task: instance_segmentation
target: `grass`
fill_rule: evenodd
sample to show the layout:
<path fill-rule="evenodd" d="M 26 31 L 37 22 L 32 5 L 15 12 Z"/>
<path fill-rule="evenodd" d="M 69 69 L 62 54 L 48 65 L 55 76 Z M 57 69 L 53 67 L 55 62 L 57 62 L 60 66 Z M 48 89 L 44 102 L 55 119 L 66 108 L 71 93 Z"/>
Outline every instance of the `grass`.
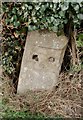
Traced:
<path fill-rule="evenodd" d="M 64 120 L 60 115 L 56 115 L 55 118 L 44 116 L 43 115 L 39 113 L 34 113 L 33 115 L 30 111 L 26 110 L 28 111 L 15 111 L 11 109 L 7 106 L 5 101 L 1 101 L 3 102 L 0 102 L 0 106 L 2 109 L 2 110 L 0 114 L 1 117 L 0 120 Z"/>
<path fill-rule="evenodd" d="M 25 120 L 65 120 L 58 115 L 54 118 L 42 116 L 41 114 L 32 114 L 28 111 L 13 111 L 9 109 L 6 109 L 5 114 L 2 115 L 2 120 L 22 120 L 20 119 Z"/>

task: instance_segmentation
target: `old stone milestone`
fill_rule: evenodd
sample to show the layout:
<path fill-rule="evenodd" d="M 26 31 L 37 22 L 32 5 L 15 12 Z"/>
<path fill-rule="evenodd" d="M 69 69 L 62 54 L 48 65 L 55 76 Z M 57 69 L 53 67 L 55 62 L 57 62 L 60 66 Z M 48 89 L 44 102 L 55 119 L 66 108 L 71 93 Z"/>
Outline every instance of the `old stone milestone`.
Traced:
<path fill-rule="evenodd" d="M 28 35 L 26 41 L 23 57 L 21 67 L 19 78 L 18 85 L 17 93 L 25 93 L 29 90 L 34 90 L 32 91 L 39 90 L 45 90 L 52 89 L 55 84 L 57 83 L 59 74 L 65 51 L 67 44 L 67 38 L 63 35 L 62 35 L 58 37 L 55 32 L 50 31 L 52 32 L 44 32 L 35 31 L 28 33 Z"/>

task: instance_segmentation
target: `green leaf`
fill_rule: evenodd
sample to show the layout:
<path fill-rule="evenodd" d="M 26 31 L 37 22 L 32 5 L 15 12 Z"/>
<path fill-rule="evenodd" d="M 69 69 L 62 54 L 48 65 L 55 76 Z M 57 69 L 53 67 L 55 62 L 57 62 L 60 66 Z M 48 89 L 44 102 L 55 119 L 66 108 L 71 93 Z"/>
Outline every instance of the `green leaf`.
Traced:
<path fill-rule="evenodd" d="M 51 18 L 51 22 L 53 22 L 54 21 L 54 17 L 52 16 Z"/>
<path fill-rule="evenodd" d="M 28 9 L 31 10 L 32 8 L 32 6 L 28 6 Z"/>
<path fill-rule="evenodd" d="M 26 9 L 25 8 L 25 6 L 22 6 L 22 10 Z"/>
<path fill-rule="evenodd" d="M 36 8 L 34 9 L 39 10 L 40 8 L 40 6 L 38 5 L 34 7 Z"/>
<path fill-rule="evenodd" d="M 69 6 L 67 2 L 63 2 L 65 3 L 61 5 L 61 9 L 62 11 L 66 11 L 69 7 Z"/>
<path fill-rule="evenodd" d="M 10 21 L 12 22 L 17 21 L 17 16 L 16 15 L 12 16 L 12 17 Z"/>
<path fill-rule="evenodd" d="M 79 11 L 79 5 L 78 4 L 73 8 L 77 11 Z"/>
<path fill-rule="evenodd" d="M 19 21 L 15 21 L 14 24 L 15 27 L 17 27 L 21 24 L 20 23 Z"/>
<path fill-rule="evenodd" d="M 64 17 L 65 19 L 65 11 L 60 11 L 59 14 L 60 16 L 58 17 Z"/>
<path fill-rule="evenodd" d="M 28 14 L 28 12 L 27 10 L 24 14 L 24 18 L 27 18 Z"/>
<path fill-rule="evenodd" d="M 37 21 L 36 17 L 32 17 L 33 22 L 36 23 Z"/>
<path fill-rule="evenodd" d="M 50 4 L 50 8 L 54 7 L 53 6 L 51 2 Z"/>
<path fill-rule="evenodd" d="M 77 17 L 81 20 L 83 20 L 83 14 L 78 14 Z"/>
<path fill-rule="evenodd" d="M 57 26 L 54 26 L 50 29 L 53 30 L 55 33 L 58 29 L 58 27 Z"/>
<path fill-rule="evenodd" d="M 14 14 L 16 14 L 16 7 L 14 6 L 11 12 Z"/>

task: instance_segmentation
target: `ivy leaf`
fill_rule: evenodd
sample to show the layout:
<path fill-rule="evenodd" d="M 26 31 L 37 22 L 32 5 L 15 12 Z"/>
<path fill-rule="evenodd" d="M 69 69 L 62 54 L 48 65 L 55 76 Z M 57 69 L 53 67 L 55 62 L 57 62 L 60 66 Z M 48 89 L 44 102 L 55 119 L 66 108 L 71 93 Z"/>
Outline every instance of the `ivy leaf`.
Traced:
<path fill-rule="evenodd" d="M 26 9 L 25 8 L 25 6 L 22 6 L 22 10 Z"/>
<path fill-rule="evenodd" d="M 53 6 L 51 2 L 50 7 L 51 9 Z"/>
<path fill-rule="evenodd" d="M 34 23 L 38 22 L 37 21 L 36 17 L 32 17 Z"/>
<path fill-rule="evenodd" d="M 67 10 L 69 6 L 67 2 L 66 2 L 62 5 L 61 6 L 62 11 L 66 11 Z"/>
<path fill-rule="evenodd" d="M 54 26 L 50 28 L 55 32 L 59 29 L 58 28 L 57 26 Z"/>
<path fill-rule="evenodd" d="M 81 20 L 83 20 L 83 14 L 78 14 L 77 17 Z"/>
<path fill-rule="evenodd" d="M 17 27 L 21 24 L 20 23 L 19 21 L 15 21 L 14 24 L 15 27 Z"/>
<path fill-rule="evenodd" d="M 14 6 L 13 10 L 12 8 L 12 13 L 15 14 L 16 14 L 16 7 Z"/>
<path fill-rule="evenodd" d="M 60 11 L 59 13 L 59 17 L 65 17 L 65 11 Z"/>
<path fill-rule="evenodd" d="M 28 12 L 26 11 L 24 14 L 24 18 L 26 18 L 28 16 Z"/>
<path fill-rule="evenodd" d="M 10 22 L 17 21 L 17 16 L 15 15 L 13 16 L 12 17 L 10 21 L 12 21 Z"/>
<path fill-rule="evenodd" d="M 79 11 L 79 6 L 78 3 L 75 7 L 74 5 L 74 9 L 77 11 Z"/>
<path fill-rule="evenodd" d="M 35 9 L 38 10 L 40 9 L 40 6 L 37 5 L 36 7 L 35 5 Z"/>
<path fill-rule="evenodd" d="M 28 6 L 28 9 L 31 10 L 32 8 L 32 6 Z"/>
<path fill-rule="evenodd" d="M 52 16 L 51 18 L 51 22 L 53 22 L 54 21 L 54 17 Z"/>

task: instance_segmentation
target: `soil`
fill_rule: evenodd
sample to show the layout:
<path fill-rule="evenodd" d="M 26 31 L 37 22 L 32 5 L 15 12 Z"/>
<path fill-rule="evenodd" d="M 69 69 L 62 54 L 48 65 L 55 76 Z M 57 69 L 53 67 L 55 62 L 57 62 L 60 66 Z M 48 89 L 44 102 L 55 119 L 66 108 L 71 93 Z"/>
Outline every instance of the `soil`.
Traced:
<path fill-rule="evenodd" d="M 2 78 L 2 92 L 1 97 L 2 95 L 2 100 L 6 105 L 7 106 L 11 109 L 15 111 L 25 111 L 29 110 L 32 113 L 40 113 L 45 116 L 48 116 L 53 117 L 57 115 L 60 115 L 66 118 L 73 118 L 82 117 L 83 113 L 82 115 L 83 108 L 82 103 L 83 94 L 82 96 L 82 84 L 81 79 L 82 81 L 82 75 L 83 71 L 78 72 L 80 73 L 74 72 L 66 72 L 61 73 L 59 77 L 59 80 L 56 86 L 55 85 L 52 91 L 29 91 L 25 94 L 27 95 L 18 95 L 14 93 L 15 89 L 12 85 L 12 81 L 7 75 L 3 75 Z"/>

